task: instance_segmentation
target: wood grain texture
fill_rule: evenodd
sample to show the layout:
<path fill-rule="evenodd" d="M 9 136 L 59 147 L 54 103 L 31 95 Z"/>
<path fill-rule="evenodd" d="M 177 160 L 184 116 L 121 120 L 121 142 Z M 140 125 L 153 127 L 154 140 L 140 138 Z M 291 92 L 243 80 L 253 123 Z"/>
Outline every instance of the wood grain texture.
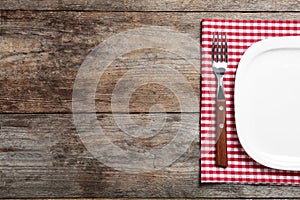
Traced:
<path fill-rule="evenodd" d="M 0 118 L 1 132 L 1 137 L 6 139 L 1 141 L 0 160 L 0 197 L 5 198 L 33 198 L 76 197 L 133 198 L 249 198 L 281 197 L 290 198 L 300 197 L 299 187 L 260 185 L 214 184 L 199 184 L 199 146 L 197 138 L 182 156 L 169 166 L 150 173 L 131 173 L 118 171 L 105 165 L 94 158 L 81 141 L 73 123 L 72 116 L 65 114 L 37 114 L 33 115 L 17 114 L 2 114 Z M 123 144 L 122 148 L 130 150 L 148 148 L 152 145 L 162 145 L 173 137 L 172 125 L 178 122 L 179 114 L 168 114 L 165 126 L 152 140 L 137 140 L 132 144 L 132 138 L 120 131 L 114 122 L 114 118 L 123 118 L 123 115 L 99 114 L 98 118 L 102 126 L 111 137 L 118 145 Z M 134 114 L 130 116 L 141 123 L 147 122 L 147 115 Z M 191 127 L 188 123 L 184 125 L 188 131 L 198 131 L 196 127 Z M 193 118 L 198 118 L 198 114 L 186 114 Z M 127 159 L 119 158 L 125 162 L 129 162 Z M 157 117 L 159 114 L 151 114 Z"/>
<path fill-rule="evenodd" d="M 218 166 L 226 168 L 228 166 L 227 151 L 227 140 L 226 121 L 226 100 L 220 99 L 222 100 L 218 99 L 216 101 L 216 142 L 215 146 L 216 148 L 215 153 L 216 159 L 215 157 L 216 165 Z"/>
<path fill-rule="evenodd" d="M 162 13 L 120 13 L 110 12 L 106 13 L 92 12 L 51 12 L 7 11 L 2 13 L 1 36 L 0 85 L 0 112 L 5 113 L 62 113 L 71 112 L 73 84 L 80 65 L 91 50 L 111 36 L 125 31 L 140 27 L 159 26 L 165 26 L 179 32 L 184 33 L 199 42 L 200 22 L 202 18 L 211 18 L 266 19 L 299 19 L 300 13 L 234 13 L 181 13 L 172 12 Z M 116 84 L 125 73 L 137 67 L 147 67 L 152 64 L 164 64 L 176 70 L 185 77 L 194 90 L 195 94 L 199 99 L 199 72 L 179 56 L 159 49 L 142 49 L 124 55 L 113 62 L 101 77 L 95 99 L 97 112 L 111 112 L 111 96 Z M 152 105 L 156 102 L 163 105 L 166 112 L 180 112 L 180 106 L 175 94 L 165 87 L 153 84 L 146 84 L 137 90 L 132 96 L 130 102 L 130 112 L 148 112 Z M 188 95 L 183 95 L 184 99 Z"/>
<path fill-rule="evenodd" d="M 159 26 L 166 27 L 185 34 L 196 41 L 200 41 L 200 22 L 202 18 L 265 19 L 299 19 L 300 1 L 281 1 L 271 0 L 255 1 L 233 0 L 204 1 L 185 0 L 149 1 L 127 0 L 116 1 L 106 0 L 0 0 L 0 95 L 0 168 L 0 198 L 86 198 L 90 197 L 113 198 L 222 198 L 300 198 L 299 187 L 266 185 L 212 184 L 199 184 L 199 139 L 197 138 L 189 145 L 185 153 L 181 155 L 172 164 L 152 172 L 140 172 L 140 168 L 132 169 L 141 173 L 117 170 L 104 160 L 100 161 L 95 158 L 93 152 L 89 151 L 86 143 L 93 142 L 82 139 L 72 116 L 72 94 L 75 79 L 81 64 L 89 53 L 99 44 L 119 33 L 141 27 Z M 183 58 L 162 49 L 142 49 L 124 54 L 114 60 L 104 73 L 98 85 L 95 100 L 97 118 L 106 135 L 114 145 L 130 152 L 147 152 L 154 148 L 160 148 L 172 141 L 178 128 L 182 128 L 188 136 L 199 131 L 199 127 L 193 123 L 199 119 L 198 110 L 181 113 L 180 104 L 175 92 L 159 84 L 147 83 L 138 88 L 130 98 L 129 109 L 131 115 L 124 113 L 122 109 L 111 115 L 112 94 L 117 84 L 127 72 L 141 67 L 145 70 L 152 65 L 165 65 L 181 74 L 192 88 L 198 99 L 200 99 L 200 73 Z M 167 115 L 161 130 L 152 130 L 151 137 L 138 138 L 131 135 L 136 126 L 148 126 L 152 119 L 158 121 Z M 123 166 L 127 166 L 131 162 L 125 157 L 118 157 L 117 152 L 111 152 Z M 84 121 L 78 126 L 87 131 L 91 126 Z M 164 109 L 153 109 L 153 105 L 161 104 Z M 176 151 L 169 151 L 165 158 L 175 155 Z M 98 143 L 107 142 L 104 137 L 99 137 Z M 189 102 L 188 94 L 183 94 L 184 101 Z M 124 122 L 125 131 L 117 122 Z M 182 121 L 185 116 L 194 120 Z M 139 80 L 145 80 L 146 76 L 140 75 Z M 90 114 L 76 114 L 76 116 L 86 116 Z M 137 80 L 133 77 L 124 81 Z M 158 72 L 152 76 L 162 76 Z M 121 89 L 126 90 L 126 84 Z M 129 118 L 134 121 L 128 123 Z"/>
<path fill-rule="evenodd" d="M 270 11 L 300 11 L 299 0 L 293 1 L 283 0 L 285 1 L 267 0 L 256 1 L 234 0 L 219 0 L 215 1 L 203 0 L 169 0 L 165 1 L 155 0 L 150 1 L 128 0 L 113 1 L 109 0 L 92 0 L 88 1 L 84 0 L 2 0 L 0 3 L 0 9 L 3 10 L 56 10 L 97 11 L 168 11 L 263 11 L 261 12 Z"/>

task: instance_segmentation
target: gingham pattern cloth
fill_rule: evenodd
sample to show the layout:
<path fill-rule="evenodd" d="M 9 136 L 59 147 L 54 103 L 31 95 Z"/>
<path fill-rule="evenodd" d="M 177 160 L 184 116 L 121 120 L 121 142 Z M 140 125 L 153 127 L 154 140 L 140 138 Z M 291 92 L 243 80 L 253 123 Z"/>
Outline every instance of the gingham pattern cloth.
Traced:
<path fill-rule="evenodd" d="M 212 19 L 204 19 L 202 22 L 202 50 L 201 91 L 201 161 L 201 183 L 210 182 L 253 183 L 295 184 L 300 184 L 300 172 L 277 170 L 266 167 L 256 162 L 248 156 L 242 147 L 237 136 L 234 112 L 234 84 L 236 71 L 240 60 L 244 52 L 254 43 L 266 38 L 273 37 L 291 36 L 300 35 L 300 21 L 283 20 L 234 20 Z M 228 167 L 224 169 L 215 166 L 215 151 L 214 147 L 215 141 L 215 110 L 216 79 L 211 66 L 211 42 L 214 32 L 224 32 L 227 34 L 228 44 L 229 65 L 224 78 L 224 82 L 226 101 L 227 147 L 228 153 Z"/>

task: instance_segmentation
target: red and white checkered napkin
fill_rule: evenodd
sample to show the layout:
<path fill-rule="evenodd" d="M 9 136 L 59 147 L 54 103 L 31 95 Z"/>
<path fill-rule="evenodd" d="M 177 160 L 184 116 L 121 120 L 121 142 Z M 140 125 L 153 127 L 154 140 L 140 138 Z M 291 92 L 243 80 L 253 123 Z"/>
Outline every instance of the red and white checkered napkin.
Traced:
<path fill-rule="evenodd" d="M 254 43 L 263 39 L 270 37 L 300 35 L 300 21 L 295 21 L 287 20 L 283 21 L 271 20 L 232 20 L 210 19 L 206 19 L 202 21 L 202 82 L 201 86 L 202 90 L 201 105 L 201 182 L 224 182 L 247 183 L 264 183 L 287 184 L 300 184 L 300 172 L 277 170 L 266 167 L 256 162 L 246 154 L 241 145 L 237 136 L 235 124 L 233 95 L 234 97 L 234 84 L 236 71 L 240 60 L 244 52 Z M 228 40 L 229 62 L 228 69 L 224 78 L 224 83 L 227 107 L 226 120 L 227 128 L 228 162 L 229 166 L 225 169 L 216 166 L 214 161 L 215 157 L 215 151 L 214 147 L 215 141 L 214 122 L 215 114 L 214 110 L 216 87 L 216 81 L 211 66 L 211 42 L 214 32 L 226 32 Z"/>

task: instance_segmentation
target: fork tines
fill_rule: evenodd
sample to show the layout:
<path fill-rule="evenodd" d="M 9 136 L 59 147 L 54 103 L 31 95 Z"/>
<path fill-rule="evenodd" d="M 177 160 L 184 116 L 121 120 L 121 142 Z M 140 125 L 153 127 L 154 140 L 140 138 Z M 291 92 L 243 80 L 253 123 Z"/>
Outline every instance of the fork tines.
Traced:
<path fill-rule="evenodd" d="M 219 62 L 228 62 L 228 56 L 227 37 L 226 33 L 219 33 L 219 31 L 216 35 L 216 33 L 213 34 L 212 47 L 212 61 Z"/>

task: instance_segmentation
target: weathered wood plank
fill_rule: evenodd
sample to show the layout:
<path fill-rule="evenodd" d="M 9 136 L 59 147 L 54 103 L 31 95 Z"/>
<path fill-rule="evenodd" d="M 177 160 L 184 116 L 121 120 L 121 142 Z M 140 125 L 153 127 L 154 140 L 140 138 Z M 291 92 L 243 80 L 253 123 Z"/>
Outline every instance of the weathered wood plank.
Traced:
<path fill-rule="evenodd" d="M 133 198 L 131 198 L 68 198 L 68 200 L 129 200 Z M 175 200 L 192 200 L 195 198 L 143 198 L 143 200 Z M 245 198 L 233 198 L 236 200 L 251 200 L 253 199 Z M 211 198 L 197 198 L 197 200 L 211 200 Z M 230 198 L 212 198 L 214 199 L 231 200 Z M 63 198 L 61 199 L 62 198 L 49 199 L 48 197 L 48 200 L 63 200 Z M 277 198 L 275 199 L 279 199 L 281 198 Z"/>
<path fill-rule="evenodd" d="M 22 0 L 2 0 L 0 3 L 0 9 L 3 10 L 70 10 L 83 11 L 81 10 L 89 11 L 300 11 L 299 0 L 295 1 L 286 0 L 282 1 L 270 0 L 255 1 L 233 0 L 219 0 L 215 1 L 203 0 L 172 0 L 164 1 L 154 0 L 150 1 L 128 0 L 115 1 L 107 0 L 94 0 L 92 1 L 80 0 Z"/>
<path fill-rule="evenodd" d="M 17 114 L 1 114 L 0 119 L 1 132 L 0 163 L 0 197 L 5 198 L 35 198 L 74 197 L 139 198 L 252 198 L 256 197 L 263 198 L 267 197 L 272 198 L 280 197 L 291 198 L 300 198 L 299 187 L 256 185 L 214 184 L 199 184 L 199 151 L 198 138 L 193 142 L 184 154 L 171 164 L 156 171 L 145 173 L 140 168 L 133 168 L 137 173 L 122 171 L 107 166 L 107 161 L 103 162 L 98 161 L 87 149 L 80 137 L 73 122 L 72 115 L 60 114 L 37 114 L 33 115 Z M 130 116 L 126 115 L 99 114 L 98 118 L 106 134 L 117 145 L 129 151 L 148 151 L 152 148 L 164 145 L 174 137 L 174 128 L 178 127 L 180 120 L 180 114 L 168 114 L 165 124 L 161 130 L 155 136 L 143 139 L 139 138 L 134 138 L 120 130 L 115 121 L 117 119 L 121 120 Z M 149 121 L 149 117 L 160 118 L 160 114 L 140 115 L 130 115 L 138 124 L 143 125 Z M 198 132 L 198 127 L 192 126 L 191 122 L 180 124 L 186 131 L 184 132 L 187 136 L 193 132 Z M 195 114 L 181 114 L 187 115 L 192 119 L 198 120 L 199 116 Z M 129 159 L 120 158 L 120 162 L 130 163 Z M 81 124 L 82 128 L 88 128 L 90 124 Z M 98 141 L 105 141 L 104 137 L 99 137 Z M 168 156 L 172 156 L 174 152 L 170 151 Z M 106 156 L 113 156 L 116 151 Z M 148 163 L 147 158 L 143 162 Z"/>
<path fill-rule="evenodd" d="M 200 41 L 200 19 L 213 17 L 220 18 L 255 19 L 299 19 L 300 13 L 214 13 L 176 13 L 172 12 L 160 13 L 143 13 L 139 12 L 125 13 L 114 12 L 110 13 L 88 12 L 43 12 L 7 11 L 2 13 L 0 28 L 1 32 L 0 53 L 0 113 L 40 113 L 71 112 L 73 86 L 79 67 L 85 58 L 98 44 L 119 33 L 141 27 L 162 26 L 174 29 L 172 33 L 179 32 L 196 41 Z M 140 67 L 147 69 L 152 65 L 163 64 L 175 70 L 184 77 L 194 90 L 195 94 L 199 99 L 199 71 L 195 70 L 195 66 L 191 66 L 182 56 L 163 50 L 165 49 L 143 49 L 129 52 L 114 60 L 102 76 L 98 86 L 95 98 L 97 112 L 111 112 L 111 101 L 112 93 L 118 82 L 125 73 Z M 180 107 L 176 92 L 171 91 L 170 88 L 156 84 L 148 83 L 137 89 L 130 98 L 129 107 L 130 112 L 147 112 L 156 103 L 162 104 L 167 112 L 180 112 Z M 181 96 L 185 101 L 189 101 L 189 95 L 185 94 Z M 144 79 L 150 75 L 141 73 L 140 81 Z M 130 77 L 127 81 L 140 80 L 135 77 Z M 162 79 L 166 85 L 171 80 Z M 170 37 L 165 40 L 176 39 L 176 37 Z M 158 71 L 153 77 L 160 76 Z M 200 70 L 200 61 L 198 66 Z"/>
<path fill-rule="evenodd" d="M 46 13 L 17 12 L 8 13 L 2 26 L 1 57 L 0 65 L 1 69 L 0 93 L 4 95 L 0 96 L 1 112 L 71 112 L 72 93 L 74 82 L 79 66 L 90 51 L 98 44 L 110 36 L 129 29 L 152 24 L 151 20 L 141 16 L 135 19 L 135 15 L 129 14 L 128 16 L 116 13 L 105 14 L 97 13 Z M 171 52 L 167 52 L 163 49 L 144 49 L 133 51 L 115 60 L 101 78 L 95 100 L 97 111 L 102 112 L 111 112 L 110 102 L 113 90 L 118 81 L 122 78 L 125 82 L 132 80 L 144 80 L 148 75 L 145 70 L 154 65 L 165 65 L 176 70 L 187 79 L 187 83 L 193 87 L 195 95 L 199 97 L 200 60 L 196 69 L 179 56 Z M 149 83 L 145 83 L 133 94 L 130 100 L 130 112 L 148 112 L 150 107 L 156 103 L 163 104 L 166 112 L 179 111 L 178 101 L 169 88 Z M 134 70 L 138 67 L 144 67 L 145 73 L 140 73 L 138 77 L 121 78 L 128 70 Z M 164 84 L 176 83 L 176 80 L 164 79 L 163 74 L 150 74 L 154 77 L 162 77 L 160 81 Z M 199 27 L 199 22 L 193 26 L 196 38 Z M 189 95 L 181 95 L 188 101 Z M 136 24 L 131 22 L 137 20 Z M 153 25 L 160 25 L 154 22 Z M 66 20 L 61 21 L 62 17 Z"/>

